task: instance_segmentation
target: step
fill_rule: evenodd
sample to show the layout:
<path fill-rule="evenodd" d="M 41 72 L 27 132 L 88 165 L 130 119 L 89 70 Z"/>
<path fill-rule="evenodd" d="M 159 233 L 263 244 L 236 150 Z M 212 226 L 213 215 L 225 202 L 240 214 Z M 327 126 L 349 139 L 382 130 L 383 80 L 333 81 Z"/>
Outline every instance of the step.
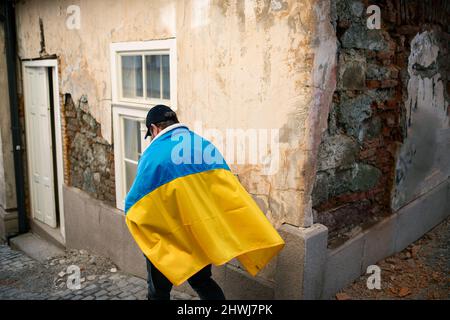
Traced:
<path fill-rule="evenodd" d="M 63 250 L 65 250 L 65 241 L 61 234 L 61 228 L 53 228 L 35 219 L 30 219 L 30 232 L 46 241 L 47 241 L 58 247 Z"/>
<path fill-rule="evenodd" d="M 65 254 L 64 251 L 56 246 L 50 242 L 32 233 L 27 233 L 11 238 L 10 243 L 11 248 L 15 250 L 19 250 L 23 252 L 30 257 L 40 262 L 45 262 L 49 258 Z"/>

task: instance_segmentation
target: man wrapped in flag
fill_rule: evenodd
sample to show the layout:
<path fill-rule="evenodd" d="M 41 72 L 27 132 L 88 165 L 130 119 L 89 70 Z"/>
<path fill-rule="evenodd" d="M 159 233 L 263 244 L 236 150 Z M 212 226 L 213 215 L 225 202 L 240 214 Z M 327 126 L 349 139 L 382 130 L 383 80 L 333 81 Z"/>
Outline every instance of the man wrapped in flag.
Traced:
<path fill-rule="evenodd" d="M 139 161 L 135 180 L 125 200 L 126 222 L 130 232 L 146 258 L 148 275 L 148 298 L 152 300 L 170 299 L 170 292 L 173 285 L 178 286 L 187 280 L 202 299 L 225 299 L 222 290 L 211 277 L 211 264 L 221 265 L 236 257 L 253 277 L 283 248 L 284 242 L 260 209 L 229 168 L 221 154 L 212 143 L 197 135 L 179 122 L 175 113 L 168 106 L 160 105 L 154 107 L 148 112 L 146 122 L 148 130 L 146 137 L 150 135 L 152 140 Z"/>

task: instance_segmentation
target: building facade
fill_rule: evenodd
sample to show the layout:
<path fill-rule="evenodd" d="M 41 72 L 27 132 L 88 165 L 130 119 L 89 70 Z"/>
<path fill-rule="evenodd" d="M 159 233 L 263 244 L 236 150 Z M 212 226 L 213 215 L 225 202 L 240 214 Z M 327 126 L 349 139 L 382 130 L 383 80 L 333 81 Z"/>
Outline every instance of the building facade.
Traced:
<path fill-rule="evenodd" d="M 0 106 L 2 113 L 0 143 L 0 234 L 4 239 L 25 230 L 18 225 L 25 218 L 30 230 L 66 248 L 86 249 L 111 258 L 122 270 L 145 277 L 145 262 L 124 224 L 123 202 L 133 180 L 139 156 L 146 147 L 144 118 L 150 106 L 164 102 L 176 110 L 180 120 L 198 133 L 214 141 L 239 179 L 286 241 L 286 248 L 255 278 L 246 274 L 236 260 L 214 268 L 214 275 L 229 298 L 265 299 L 328 298 L 366 271 L 366 267 L 395 252 L 400 251 L 450 214 L 450 95 L 448 2 L 387 0 L 375 2 L 352 0 L 239 0 L 27 1 L 19 0 L 5 3 L 0 36 Z M 19 119 L 21 130 L 15 139 L 11 129 L 13 119 Z M 8 59 L 7 52 L 14 52 L 14 59 Z M 14 78 L 18 88 L 9 88 Z"/>

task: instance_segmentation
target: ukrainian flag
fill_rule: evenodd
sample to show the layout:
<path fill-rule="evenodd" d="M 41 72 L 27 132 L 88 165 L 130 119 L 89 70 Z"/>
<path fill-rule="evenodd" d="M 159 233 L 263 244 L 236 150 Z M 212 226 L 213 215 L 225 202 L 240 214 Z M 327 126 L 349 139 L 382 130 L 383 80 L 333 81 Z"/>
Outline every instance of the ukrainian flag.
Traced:
<path fill-rule="evenodd" d="M 152 141 L 139 160 L 136 178 L 125 200 L 126 223 L 137 244 L 150 261 L 175 285 L 181 284 L 208 264 L 221 265 L 236 257 L 251 275 L 255 276 L 284 246 L 284 242 L 254 201 L 230 170 L 222 156 L 213 144 L 197 135 L 181 123 L 165 129 Z"/>

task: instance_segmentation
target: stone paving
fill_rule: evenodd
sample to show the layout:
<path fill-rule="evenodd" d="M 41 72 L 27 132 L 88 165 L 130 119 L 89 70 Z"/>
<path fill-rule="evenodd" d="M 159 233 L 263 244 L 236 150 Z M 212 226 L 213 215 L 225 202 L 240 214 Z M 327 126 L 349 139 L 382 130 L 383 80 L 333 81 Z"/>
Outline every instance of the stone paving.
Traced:
<path fill-rule="evenodd" d="M 122 273 L 115 268 L 107 269 L 107 272 L 103 267 L 103 274 L 87 275 L 87 272 L 83 273 L 87 267 L 81 264 L 81 284 L 80 289 L 68 289 L 67 282 L 66 263 L 73 254 L 67 253 L 64 258 L 59 260 L 59 264 L 55 264 L 58 260 L 53 259 L 48 263 L 41 263 L 34 260 L 19 251 L 12 250 L 8 245 L 0 245 L 0 299 L 9 300 L 20 300 L 24 299 L 41 300 L 145 300 L 147 293 L 147 282 L 143 279 Z M 171 297 L 175 300 L 195 300 L 199 298 L 190 295 L 172 290 Z M 89 255 L 90 259 L 96 258 L 101 260 L 97 257 Z"/>

